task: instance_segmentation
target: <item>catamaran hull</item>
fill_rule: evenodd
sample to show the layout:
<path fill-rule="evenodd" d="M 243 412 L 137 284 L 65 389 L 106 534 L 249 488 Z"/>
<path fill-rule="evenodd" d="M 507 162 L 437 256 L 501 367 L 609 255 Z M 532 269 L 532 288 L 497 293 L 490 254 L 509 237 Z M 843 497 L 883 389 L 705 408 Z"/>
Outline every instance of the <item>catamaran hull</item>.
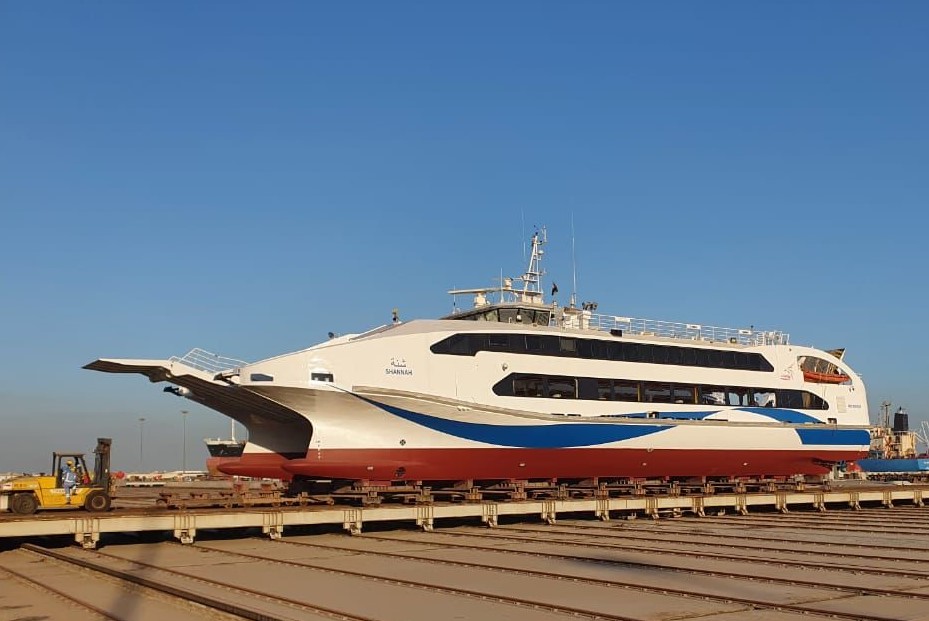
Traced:
<path fill-rule="evenodd" d="M 870 439 L 867 429 L 826 425 L 799 411 L 758 408 L 688 411 L 667 404 L 659 416 L 684 418 L 631 419 L 615 417 L 552 417 L 529 412 L 519 413 L 470 408 L 459 404 L 393 395 L 355 394 L 333 389 L 309 390 L 283 387 L 263 389 L 264 395 L 302 414 L 312 423 L 313 433 L 305 456 L 246 451 L 240 460 L 219 466 L 224 473 L 264 477 L 393 481 L 454 481 L 461 480 L 622 478 L 822 475 L 836 462 L 858 459 L 867 453 Z M 789 424 L 785 419 L 807 422 Z"/>

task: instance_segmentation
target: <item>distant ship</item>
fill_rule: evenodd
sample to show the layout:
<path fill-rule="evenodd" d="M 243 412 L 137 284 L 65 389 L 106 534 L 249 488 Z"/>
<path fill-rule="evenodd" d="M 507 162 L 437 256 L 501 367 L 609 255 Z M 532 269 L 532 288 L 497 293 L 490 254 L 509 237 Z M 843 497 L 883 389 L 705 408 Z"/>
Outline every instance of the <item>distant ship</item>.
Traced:
<path fill-rule="evenodd" d="M 210 476 L 217 477 L 221 477 L 226 476 L 219 470 L 219 466 L 225 462 L 236 461 L 243 453 L 246 444 L 246 440 L 237 440 L 235 437 L 235 421 L 231 421 L 230 438 L 226 439 L 220 438 L 205 438 L 204 440 L 210 455 L 206 462 L 207 470 Z"/>
<path fill-rule="evenodd" d="M 867 458 L 857 460 L 849 467 L 850 471 L 863 473 L 865 478 L 880 479 L 914 478 L 920 475 L 924 476 L 929 475 L 929 455 L 925 452 L 920 453 L 918 447 L 921 442 L 929 447 L 929 423 L 922 421 L 920 431 L 910 430 L 907 410 L 901 407 L 894 413 L 892 421 L 890 413 L 891 403 L 884 401 L 881 406 L 881 420 L 871 430 L 871 448 Z"/>

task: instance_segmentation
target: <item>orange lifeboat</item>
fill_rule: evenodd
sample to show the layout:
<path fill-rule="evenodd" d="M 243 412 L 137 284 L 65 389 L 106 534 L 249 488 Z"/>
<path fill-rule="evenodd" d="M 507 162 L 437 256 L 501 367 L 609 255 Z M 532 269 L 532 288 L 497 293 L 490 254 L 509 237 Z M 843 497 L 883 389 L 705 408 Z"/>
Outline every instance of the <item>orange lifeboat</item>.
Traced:
<path fill-rule="evenodd" d="M 822 373 L 803 370 L 804 380 L 808 382 L 834 384 L 840 384 L 848 381 L 851 379 L 848 375 L 840 373 Z"/>

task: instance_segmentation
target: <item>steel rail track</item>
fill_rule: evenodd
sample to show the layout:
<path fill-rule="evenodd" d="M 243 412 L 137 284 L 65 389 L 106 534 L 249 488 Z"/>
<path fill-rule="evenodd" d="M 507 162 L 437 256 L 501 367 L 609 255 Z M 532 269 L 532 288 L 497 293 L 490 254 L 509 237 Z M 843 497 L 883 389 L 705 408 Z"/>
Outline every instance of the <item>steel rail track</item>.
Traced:
<path fill-rule="evenodd" d="M 783 603 L 733 596 L 708 594 L 704 592 L 668 587 L 651 587 L 638 583 L 584 577 L 537 570 L 519 569 L 499 565 L 466 561 L 455 561 L 417 556 L 411 553 L 382 552 L 324 544 L 278 540 L 280 544 L 313 547 L 401 559 L 476 569 L 482 569 L 517 575 L 548 578 L 598 586 L 616 587 L 650 594 L 671 595 L 706 601 L 745 605 L 753 609 L 779 610 L 800 613 L 804 615 L 818 615 L 838 619 L 865 621 L 882 619 L 886 621 L 887 617 L 863 615 L 859 613 L 844 613 L 799 604 Z M 929 593 L 921 597 L 929 600 Z M 218 552 L 223 550 L 207 548 Z"/>
<path fill-rule="evenodd" d="M 541 610 L 578 617 L 609 621 L 641 621 L 641 617 L 632 617 L 607 613 L 602 613 L 580 608 L 543 603 L 536 600 L 489 593 L 468 589 L 439 585 L 418 581 L 396 578 L 388 578 L 380 575 L 350 570 L 332 568 L 299 561 L 269 558 L 264 556 L 215 548 L 198 543 L 192 545 L 198 549 L 270 563 L 302 568 L 334 574 L 372 580 L 397 586 L 410 587 L 451 595 L 471 597 L 484 601 L 492 601 L 537 610 Z M 890 619 L 881 618 L 874 621 L 894 621 Z"/>
<path fill-rule="evenodd" d="M 734 535 L 696 533 L 683 531 L 672 531 L 673 534 L 688 535 L 699 538 L 729 539 L 724 543 L 694 541 L 690 539 L 661 536 L 657 537 L 648 534 L 663 535 L 669 532 L 657 529 L 646 531 L 639 529 L 622 530 L 621 534 L 603 527 L 581 524 L 569 524 L 568 528 L 587 531 L 613 539 L 630 540 L 691 545 L 696 546 L 709 546 L 758 551 L 767 551 L 771 549 L 757 545 L 743 545 L 730 542 Z M 866 560 L 870 561 L 881 560 L 900 562 L 925 563 L 925 558 L 906 558 L 852 553 L 837 552 L 827 554 L 832 557 Z M 786 543 L 783 539 L 752 536 L 740 534 L 736 536 L 739 541 L 775 542 L 807 545 L 835 545 L 816 541 L 802 540 L 791 540 Z M 778 553 L 815 556 L 824 556 L 824 551 L 778 547 Z M 900 545 L 888 549 L 904 550 L 917 553 L 929 551 L 924 548 L 907 548 Z M 847 544 L 843 542 L 842 547 L 854 547 L 875 548 L 866 544 Z M 551 532 L 552 526 L 546 526 L 539 532 Z M 515 530 L 508 527 L 507 530 Z"/>
<path fill-rule="evenodd" d="M 746 535 L 742 533 L 709 533 L 698 531 L 665 527 L 656 528 L 638 525 L 633 529 L 622 531 L 627 535 L 640 532 L 657 534 L 662 533 L 670 533 L 678 535 L 690 535 L 698 537 L 729 539 L 736 537 L 740 540 L 755 541 L 767 541 L 782 544 L 785 539 L 777 537 L 765 537 L 754 535 Z M 894 551 L 909 551 L 917 554 L 929 553 L 929 546 L 878 545 L 874 544 L 838 542 L 832 543 L 820 540 L 798 539 L 791 539 L 791 543 L 806 545 L 840 545 L 846 548 L 859 548 Z M 608 532 L 603 526 L 583 524 L 571 522 L 570 527 L 594 530 L 599 528 L 604 532 Z M 924 558 L 904 559 L 898 559 L 898 557 L 866 557 L 893 560 L 905 560 L 924 561 Z M 886 534 L 896 534 L 895 531 Z"/>
<path fill-rule="evenodd" d="M 114 616 L 102 609 L 85 602 L 62 591 L 53 587 L 42 581 L 37 580 L 23 573 L 5 566 L 0 566 L 0 571 L 5 572 L 13 576 L 17 579 L 39 590 L 50 593 L 69 604 L 77 606 L 86 610 L 102 618 L 117 621 L 123 621 L 121 617 Z"/>
<path fill-rule="evenodd" d="M 709 515 L 700 518 L 701 522 L 712 523 L 727 522 L 731 524 L 751 521 L 754 525 L 762 524 L 774 526 L 789 526 L 793 524 L 804 524 L 815 523 L 821 527 L 861 527 L 862 518 L 878 517 L 881 526 L 892 527 L 904 527 L 904 530 L 895 529 L 895 533 L 906 534 L 925 532 L 915 527 L 929 525 L 929 509 L 924 508 L 925 515 L 910 515 L 905 517 L 899 514 L 889 514 L 897 511 L 904 512 L 910 508 L 894 507 L 890 509 L 884 508 L 879 511 L 842 509 L 843 513 L 831 512 L 792 512 L 785 514 L 765 514 L 755 513 L 747 516 L 737 515 L 719 517 Z"/>
<path fill-rule="evenodd" d="M 107 565 L 27 543 L 21 547 L 37 554 L 102 574 L 184 600 L 189 601 L 235 616 L 253 621 L 279 621 L 280 617 L 272 615 L 257 609 L 232 603 L 225 599 L 220 599 L 177 586 L 167 584 L 129 572 L 116 569 Z M 370 617 L 356 615 L 280 596 L 272 596 L 260 591 L 165 568 L 151 564 L 107 554 L 98 551 L 88 552 L 95 556 L 114 559 L 178 576 L 227 591 L 243 593 L 261 600 L 294 608 L 296 612 L 307 611 L 342 621 L 379 621 Z"/>
<path fill-rule="evenodd" d="M 763 558 L 756 556 L 744 556 L 689 550 L 658 548 L 643 548 L 636 545 L 635 550 L 674 555 L 699 557 L 730 561 L 744 561 L 755 562 L 767 565 L 776 565 L 788 567 L 811 568 L 877 575 L 883 575 L 921 579 L 929 578 L 929 571 L 922 572 L 884 568 L 871 568 L 861 565 L 840 565 L 825 563 L 812 563 L 804 561 L 795 561 L 787 559 L 777 559 Z M 559 530 L 555 527 L 546 527 L 544 533 L 570 536 L 579 534 Z M 534 529 L 509 526 L 502 530 L 510 532 L 541 532 Z M 607 546 L 619 549 L 629 549 L 633 546 L 618 545 L 610 542 Z M 765 549 L 752 547 L 751 549 L 763 553 Z M 596 545 L 600 547 L 605 545 L 599 540 Z M 663 539 L 656 539 L 651 540 L 663 543 Z M 503 535 L 488 535 L 492 537 L 503 537 Z M 617 540 L 621 538 L 617 536 L 609 538 Z M 736 543 L 731 547 L 739 547 Z"/>
<path fill-rule="evenodd" d="M 885 596 L 897 596 L 913 599 L 929 599 L 929 593 L 923 593 L 873 587 L 861 587 L 792 578 L 780 578 L 720 570 L 684 568 L 662 565 L 662 570 L 700 575 L 730 577 L 755 582 L 813 587 L 857 594 L 869 594 Z M 568 554 L 533 552 L 469 544 L 437 542 L 431 539 L 429 542 L 443 546 L 501 553 L 544 557 L 585 562 L 620 565 L 652 569 L 656 567 L 655 563 L 638 562 L 629 560 L 613 561 L 592 558 L 588 556 Z M 519 543 L 553 543 L 559 545 L 582 545 L 586 547 L 609 548 L 623 550 L 629 549 L 621 546 L 606 545 L 532 539 L 523 537 L 493 536 L 479 534 L 457 533 L 434 531 L 430 536 L 436 535 L 465 538 L 469 537 L 497 539 L 509 539 Z M 401 541 L 395 538 L 364 534 L 362 538 L 394 542 Z M 753 560 L 737 557 L 740 561 Z M 667 554 L 676 554 L 672 551 L 663 551 Z M 650 551 L 636 549 L 636 551 Z"/>

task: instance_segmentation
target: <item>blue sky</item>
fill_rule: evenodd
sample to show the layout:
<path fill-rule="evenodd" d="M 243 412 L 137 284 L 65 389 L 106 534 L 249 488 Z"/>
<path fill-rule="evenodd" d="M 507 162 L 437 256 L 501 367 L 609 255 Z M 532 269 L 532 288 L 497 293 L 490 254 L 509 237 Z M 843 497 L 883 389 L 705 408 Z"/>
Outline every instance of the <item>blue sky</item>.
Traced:
<path fill-rule="evenodd" d="M 228 434 L 226 419 L 134 376 L 113 376 L 80 369 L 98 357 L 165 358 L 198 347 L 248 361 L 302 348 L 324 339 L 327 332 L 355 332 L 386 322 L 395 306 L 406 320 L 449 312 L 448 288 L 488 285 L 502 271 L 516 276 L 523 269 L 523 240 L 537 224 L 549 227 L 546 268 L 566 301 L 571 288 L 571 224 L 574 220 L 579 300 L 596 300 L 607 314 L 788 331 L 794 343 L 848 348 L 847 359 L 865 378 L 874 416 L 882 399 L 907 408 L 915 421 L 929 416 L 926 314 L 929 117 L 929 5 L 923 2 L 710 2 L 240 3 L 3 3 L 0 7 L 0 392 L 0 471 L 45 468 L 52 449 L 91 449 L 97 436 L 113 436 L 116 468 L 137 469 L 142 416 L 145 468 L 180 468 L 183 442 L 181 410 L 188 409 L 188 464 L 195 467 L 207 456 L 200 438 Z"/>

